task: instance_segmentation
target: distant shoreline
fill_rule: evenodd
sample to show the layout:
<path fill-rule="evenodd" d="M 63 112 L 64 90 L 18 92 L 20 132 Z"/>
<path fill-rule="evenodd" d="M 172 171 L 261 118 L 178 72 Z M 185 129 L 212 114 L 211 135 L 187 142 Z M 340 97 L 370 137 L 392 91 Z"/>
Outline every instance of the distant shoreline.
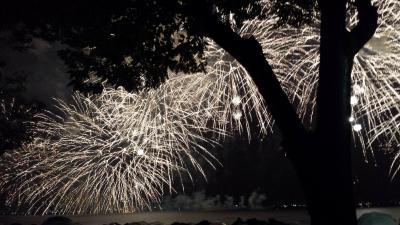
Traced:
<path fill-rule="evenodd" d="M 141 212 L 129 214 L 88 215 L 63 215 L 82 225 L 98 225 L 114 223 L 124 224 L 126 223 L 144 221 L 150 223 L 158 222 L 167 225 L 174 223 L 172 222 L 195 223 L 199 223 L 200 221 L 207 220 L 213 222 L 223 222 L 227 224 L 231 224 L 239 218 L 246 219 L 256 218 L 260 220 L 267 220 L 271 218 L 284 222 L 301 225 L 309 224 L 309 218 L 305 208 L 291 208 L 287 209 L 251 210 L 225 210 L 203 211 L 175 211 L 177 212 L 167 211 Z M 9 225 L 13 223 L 19 223 L 23 225 L 40 224 L 47 218 L 52 216 L 17 216 L 10 215 L 6 216 L 0 216 L 0 224 L 5 225 Z M 383 208 L 359 208 L 357 211 L 357 215 L 359 216 L 365 213 L 374 212 L 380 212 L 392 215 L 396 219 L 400 218 L 400 207 L 387 207 Z"/>
<path fill-rule="evenodd" d="M 306 205 L 301 203 L 293 203 L 291 204 L 276 204 L 258 208 L 238 207 L 213 208 L 207 209 L 184 209 L 186 208 L 181 209 L 175 208 L 177 209 L 160 209 L 156 207 L 152 210 L 145 210 L 136 212 L 124 213 L 108 213 L 88 214 L 84 213 L 80 214 L 61 214 L 67 216 L 102 216 L 123 215 L 127 214 L 148 213 L 153 213 L 188 212 L 223 212 L 246 211 L 266 211 L 283 210 L 287 210 L 306 209 Z M 358 210 L 364 209 L 385 208 L 400 208 L 400 200 L 399 202 L 381 203 L 361 202 L 356 205 Z M 17 212 L 10 214 L 0 211 L 0 216 L 50 216 L 61 215 L 56 213 L 53 214 L 51 213 L 43 215 L 34 215 L 21 213 Z"/>

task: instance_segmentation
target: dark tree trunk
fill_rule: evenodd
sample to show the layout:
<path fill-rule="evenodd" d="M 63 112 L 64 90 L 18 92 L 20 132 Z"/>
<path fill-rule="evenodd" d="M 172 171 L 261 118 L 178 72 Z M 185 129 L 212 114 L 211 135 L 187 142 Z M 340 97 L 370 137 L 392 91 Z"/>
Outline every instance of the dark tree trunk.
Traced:
<path fill-rule="evenodd" d="M 348 61 L 345 54 L 346 32 L 345 20 L 346 18 L 346 0 L 326 1 L 321 0 L 319 3 L 321 14 L 321 29 L 319 85 L 317 96 L 317 123 L 315 133 L 310 150 L 312 155 L 312 168 L 307 172 L 310 180 L 306 181 L 306 185 L 311 184 L 311 187 L 305 188 L 311 221 L 312 225 L 322 225 L 357 224 L 354 199 L 353 194 L 351 160 L 351 128 L 348 119 L 350 116 L 350 78 L 347 73 L 348 65 L 346 65 Z"/>
<path fill-rule="evenodd" d="M 312 224 L 321 225 L 357 224 L 353 191 L 351 159 L 351 127 L 348 120 L 351 115 L 350 97 L 351 93 L 351 74 L 354 57 L 357 53 L 373 35 L 377 27 L 377 9 L 371 5 L 370 0 L 356 0 L 360 22 L 350 33 L 346 29 L 346 0 L 328 1 L 320 0 L 319 4 L 321 12 L 321 29 L 319 85 L 317 96 L 317 123 L 315 135 L 311 140 L 311 157 L 316 165 L 309 169 L 316 171 L 309 171 L 308 175 L 314 175 L 302 179 L 306 184 L 304 190 L 306 194 L 310 216 Z M 311 184 L 311 188 L 306 186 Z"/>
<path fill-rule="evenodd" d="M 244 66 L 253 79 L 266 102 L 270 111 L 283 135 L 284 146 L 294 166 L 306 197 L 308 209 L 312 225 L 357 225 L 352 182 L 351 157 L 351 128 L 348 119 L 350 115 L 350 99 L 351 71 L 354 56 L 373 35 L 377 26 L 377 15 L 376 8 L 372 7 L 370 0 L 356 0 L 356 3 L 360 21 L 352 31 L 348 32 L 345 27 L 346 11 L 346 0 L 320 0 L 321 20 L 320 66 L 319 87 L 317 95 L 317 124 L 315 132 L 307 132 L 280 85 L 271 67 L 265 58 L 260 45 L 254 38 L 244 39 L 209 14 L 198 15 L 206 26 L 204 32 Z"/>

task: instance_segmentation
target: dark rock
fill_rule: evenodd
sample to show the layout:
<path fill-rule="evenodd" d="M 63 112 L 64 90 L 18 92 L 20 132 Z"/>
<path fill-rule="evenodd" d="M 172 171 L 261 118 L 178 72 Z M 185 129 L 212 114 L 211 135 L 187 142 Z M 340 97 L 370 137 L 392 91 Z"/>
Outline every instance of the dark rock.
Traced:
<path fill-rule="evenodd" d="M 204 220 L 200 222 L 196 225 L 211 225 L 211 223 L 209 221 L 205 220 Z"/>
<path fill-rule="evenodd" d="M 394 218 L 389 214 L 382 213 L 378 212 L 370 212 L 372 213 L 367 213 L 362 215 L 358 220 L 358 224 L 361 225 L 394 225 L 398 224 Z"/>
<path fill-rule="evenodd" d="M 195 225 L 226 225 L 225 223 L 217 221 L 213 222 L 207 221 L 208 220 L 204 220 Z"/>
<path fill-rule="evenodd" d="M 144 221 L 138 221 L 140 222 L 135 222 L 127 223 L 124 225 L 148 225 L 150 224 Z"/>
<path fill-rule="evenodd" d="M 54 216 L 56 217 L 51 217 L 45 220 L 42 224 L 43 225 L 74 225 L 73 221 L 70 219 L 66 217 L 60 216 Z"/>
<path fill-rule="evenodd" d="M 269 220 L 267 224 L 270 225 L 290 225 L 290 224 L 279 221 L 272 218 L 270 219 Z"/>
<path fill-rule="evenodd" d="M 175 222 L 170 225 L 192 225 L 188 223 L 186 223 Z"/>

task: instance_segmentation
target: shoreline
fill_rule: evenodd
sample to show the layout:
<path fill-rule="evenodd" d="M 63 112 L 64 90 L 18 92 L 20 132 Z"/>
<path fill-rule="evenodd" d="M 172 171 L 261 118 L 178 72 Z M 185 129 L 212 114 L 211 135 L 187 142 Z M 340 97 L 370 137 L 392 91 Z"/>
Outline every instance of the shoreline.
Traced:
<path fill-rule="evenodd" d="M 144 221 L 148 223 L 161 223 L 167 225 L 171 224 L 175 222 L 190 223 L 195 224 L 205 220 L 212 222 L 231 224 L 239 218 L 245 220 L 253 218 L 266 221 L 271 218 L 287 223 L 298 225 L 305 225 L 309 224 L 309 218 L 306 209 L 302 208 L 295 208 L 291 209 L 280 209 L 258 210 L 224 210 L 202 211 L 167 211 L 145 212 L 141 212 L 129 214 L 115 214 L 93 215 L 62 215 L 82 225 L 100 225 L 114 223 L 124 224 L 134 222 Z M 6 216 L 0 216 L 0 225 L 9 225 L 13 223 L 19 223 L 22 225 L 40 224 L 46 219 L 54 215 L 44 216 L 17 216 L 10 215 Z M 392 215 L 396 219 L 400 218 L 400 207 L 387 207 L 383 208 L 361 208 L 357 209 L 357 215 L 358 217 L 365 213 L 374 212 L 380 212 Z"/>

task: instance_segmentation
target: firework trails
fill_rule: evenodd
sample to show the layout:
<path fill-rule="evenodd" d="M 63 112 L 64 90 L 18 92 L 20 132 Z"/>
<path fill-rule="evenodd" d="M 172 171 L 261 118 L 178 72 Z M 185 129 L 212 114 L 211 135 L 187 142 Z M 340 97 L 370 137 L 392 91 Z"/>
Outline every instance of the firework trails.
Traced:
<path fill-rule="evenodd" d="M 105 89 L 101 95 L 87 97 L 75 94 L 75 104 L 71 105 L 59 102 L 58 106 L 65 116 L 58 116 L 48 113 L 40 116 L 42 121 L 35 127 L 37 138 L 12 155 L 6 154 L 3 158 L 4 171 L 1 175 L 0 187 L 9 194 L 9 203 L 22 202 L 30 206 L 27 213 L 44 213 L 55 210 L 59 213 L 104 212 L 128 212 L 148 207 L 154 202 L 158 202 L 164 190 L 171 190 L 174 178 L 179 177 L 194 168 L 204 174 L 200 163 L 199 156 L 211 164 L 217 162 L 208 149 L 227 133 L 238 132 L 250 138 L 256 128 L 258 133 L 266 134 L 272 130 L 273 122 L 262 97 L 245 69 L 223 50 L 210 41 L 206 50 L 208 64 L 206 74 L 170 74 L 170 79 L 158 89 L 133 94 L 120 89 Z M 355 57 L 352 79 L 352 116 L 348 119 L 352 126 L 355 139 L 366 155 L 374 148 L 380 148 L 380 142 L 396 150 L 399 145 L 400 80 L 398 63 L 400 59 L 400 1 L 375 1 L 381 16 L 376 34 Z M 262 46 L 266 57 L 271 64 L 285 91 L 305 124 L 310 125 L 313 119 L 318 78 L 319 54 L 319 23 L 298 29 L 286 26 L 275 28 L 276 18 L 272 17 L 264 20 L 247 21 L 239 31 L 242 36 L 255 36 Z M 356 15 L 349 18 L 349 28 L 356 24 Z M 393 175 L 397 170 L 397 154 L 393 166 Z"/>
<path fill-rule="evenodd" d="M 196 118 L 201 116 L 201 110 L 181 111 L 180 103 L 169 97 L 179 93 L 165 94 L 166 88 L 161 91 L 150 91 L 132 95 L 121 88 L 117 90 L 107 89 L 99 96 L 85 97 L 79 94 L 74 94 L 74 105 L 69 105 L 59 101 L 58 106 L 63 116 L 48 113 L 40 115 L 40 122 L 35 125 L 35 131 L 40 134 L 35 140 L 11 155 L 5 155 L 4 173 L 1 181 L 10 195 L 10 200 L 29 204 L 28 213 L 89 213 L 112 212 L 131 212 L 158 202 L 164 191 L 172 187 L 173 179 L 186 174 L 189 167 L 203 173 L 199 163 L 199 156 L 210 163 L 216 160 L 203 147 L 212 143 L 211 139 L 204 139 L 205 133 L 209 131 L 205 126 L 196 124 Z"/>

